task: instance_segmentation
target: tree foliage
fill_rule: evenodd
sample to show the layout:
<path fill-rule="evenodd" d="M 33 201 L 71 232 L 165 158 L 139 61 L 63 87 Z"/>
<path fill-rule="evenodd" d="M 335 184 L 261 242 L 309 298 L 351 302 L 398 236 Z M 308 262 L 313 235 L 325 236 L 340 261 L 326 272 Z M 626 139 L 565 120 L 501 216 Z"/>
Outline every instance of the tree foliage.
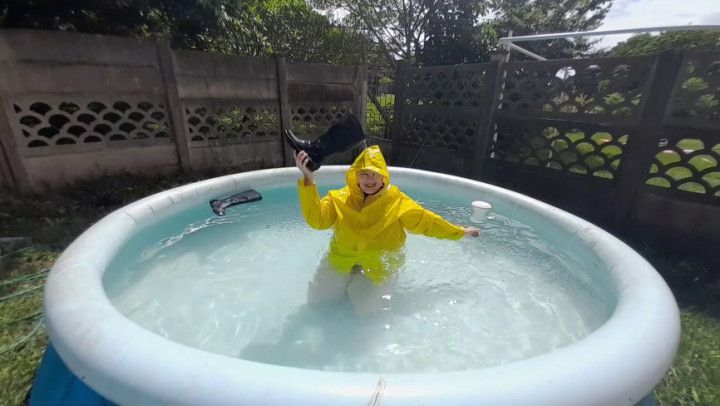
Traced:
<path fill-rule="evenodd" d="M 478 24 L 479 18 L 488 11 L 485 3 L 475 0 L 447 0 L 439 2 L 436 8 L 436 12 L 429 18 L 428 25 L 425 35 L 425 41 L 418 54 L 417 60 L 422 65 L 444 65 L 477 62 L 489 59 L 489 53 L 494 49 L 493 44 L 497 43 L 498 37 L 493 27 L 487 24 Z"/>
<path fill-rule="evenodd" d="M 333 25 L 328 18 L 315 11 L 303 0 L 70 0 L 66 1 L 46 0 L 0 0 L 0 28 L 24 28 L 67 31 L 110 35 L 131 36 L 143 39 L 168 39 L 173 47 L 252 56 L 262 56 L 280 53 L 286 55 L 288 59 L 312 62 L 351 64 L 362 62 L 362 51 L 369 43 L 359 34 L 345 28 Z"/>
<path fill-rule="evenodd" d="M 27 28 L 131 36 L 144 39 L 168 39 L 173 47 L 255 56 L 283 53 L 291 60 L 347 64 L 360 63 L 364 58 L 379 71 L 391 70 L 396 59 L 408 59 L 423 65 L 451 64 L 486 61 L 497 48 L 497 39 L 512 30 L 515 35 L 596 29 L 607 13 L 612 0 L 63 0 L 0 0 L 0 28 Z M 586 53 L 592 43 L 584 40 L 556 40 L 550 41 L 523 43 L 524 47 L 549 58 L 573 57 Z"/>
<path fill-rule="evenodd" d="M 222 5 L 222 0 L 69 0 L 65 1 L 45 0 L 0 0 L 0 12 L 2 16 L 1 28 L 23 28 L 67 31 L 148 38 L 168 38 L 174 47 L 193 48 L 202 48 L 202 38 L 218 33 L 220 28 Z"/>
<path fill-rule="evenodd" d="M 362 50 L 368 45 L 366 39 L 358 33 L 333 25 L 328 18 L 318 13 L 302 0 L 248 0 L 240 2 L 228 2 L 224 9 L 222 28 L 218 34 L 207 39 L 207 49 L 218 52 L 256 56 L 283 54 L 289 59 L 302 61 L 347 64 L 362 63 Z"/>
<path fill-rule="evenodd" d="M 498 31 L 505 34 L 512 30 L 514 36 L 548 33 L 583 31 L 592 30 L 598 28 L 609 11 L 613 0 L 491 0 L 496 17 L 491 21 Z M 544 41 L 522 42 L 522 47 L 550 59 L 579 57 L 588 51 L 594 42 L 583 39 L 558 39 Z"/>
<path fill-rule="evenodd" d="M 670 49 L 679 48 L 691 50 L 720 50 L 720 31 L 680 31 L 676 32 L 665 32 L 658 35 L 642 34 L 636 35 L 625 41 L 620 43 L 610 50 L 610 54 L 614 56 L 627 56 L 638 55 L 657 54 Z"/>
<path fill-rule="evenodd" d="M 426 36 L 428 24 L 431 18 L 443 4 L 444 0 L 316 0 L 311 4 L 324 10 L 332 12 L 343 11 L 348 12 L 341 20 L 344 25 L 365 33 L 370 38 L 384 51 L 387 58 L 391 61 L 395 59 L 413 59 L 422 46 Z"/>
<path fill-rule="evenodd" d="M 388 56 L 389 61 L 399 58 L 413 60 L 421 64 L 446 64 L 488 61 L 491 52 L 497 50 L 497 39 L 512 30 L 514 35 L 591 30 L 599 26 L 609 10 L 612 0 L 315 0 L 313 4 L 342 16 L 339 20 L 346 25 L 365 32 Z M 584 39 L 572 40 L 562 39 L 550 41 L 523 43 L 524 47 L 549 58 L 568 58 L 585 54 L 593 43 Z"/>
<path fill-rule="evenodd" d="M 478 23 L 482 16 L 489 13 L 488 1 L 484 0 L 316 0 L 312 3 L 333 15 L 343 15 L 338 20 L 344 25 L 362 32 L 385 53 L 387 61 L 391 63 L 397 59 L 406 59 L 427 65 L 448 64 L 483 61 L 487 59 L 498 38 L 493 26 Z"/>

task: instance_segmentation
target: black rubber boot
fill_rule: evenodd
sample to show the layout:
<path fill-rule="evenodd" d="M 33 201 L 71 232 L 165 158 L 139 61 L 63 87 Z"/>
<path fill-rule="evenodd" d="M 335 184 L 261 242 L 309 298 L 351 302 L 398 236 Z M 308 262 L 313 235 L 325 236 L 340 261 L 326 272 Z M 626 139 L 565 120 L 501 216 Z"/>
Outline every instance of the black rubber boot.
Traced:
<path fill-rule="evenodd" d="M 296 153 L 302 150 L 306 151 L 310 159 L 307 166 L 311 171 L 315 171 L 320 168 L 325 159 L 331 155 L 347 151 L 365 141 L 365 136 L 360 123 L 353 115 L 350 115 L 342 122 L 331 125 L 326 132 L 316 140 L 312 141 L 302 140 L 298 138 L 288 129 L 285 130 L 285 138 L 289 145 Z"/>

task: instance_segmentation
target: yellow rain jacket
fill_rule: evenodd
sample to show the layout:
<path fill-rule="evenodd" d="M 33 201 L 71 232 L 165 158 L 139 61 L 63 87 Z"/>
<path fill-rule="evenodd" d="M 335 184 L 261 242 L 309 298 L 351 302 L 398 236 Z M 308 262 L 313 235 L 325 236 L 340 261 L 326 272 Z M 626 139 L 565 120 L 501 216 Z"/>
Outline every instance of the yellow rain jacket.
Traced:
<path fill-rule="evenodd" d="M 405 231 L 443 239 L 461 239 L 464 234 L 463 228 L 448 222 L 438 215 L 425 209 L 390 183 L 390 177 L 385 160 L 378 146 L 371 146 L 360 154 L 346 173 L 347 186 L 340 189 L 331 191 L 321 199 L 315 184 L 306 187 L 302 178 L 298 182 L 299 198 L 303 215 L 310 227 L 317 229 L 327 229 L 334 226 L 334 234 L 327 258 L 336 271 L 345 274 L 349 273 L 355 265 L 361 266 L 365 275 L 378 285 L 386 280 L 404 261 L 401 249 L 406 239 Z M 358 184 L 360 170 L 371 170 L 382 175 L 384 182 L 384 186 L 378 193 L 365 197 Z"/>

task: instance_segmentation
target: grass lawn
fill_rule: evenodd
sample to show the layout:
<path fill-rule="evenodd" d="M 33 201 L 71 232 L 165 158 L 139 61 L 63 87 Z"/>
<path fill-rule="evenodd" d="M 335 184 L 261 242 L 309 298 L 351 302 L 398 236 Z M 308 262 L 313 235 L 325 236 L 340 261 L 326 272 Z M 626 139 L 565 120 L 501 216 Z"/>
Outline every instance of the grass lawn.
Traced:
<path fill-rule="evenodd" d="M 683 337 L 675 363 L 664 379 L 655 391 L 658 402 L 662 405 L 720 405 L 720 321 L 701 312 L 693 309 L 687 309 L 682 312 L 682 319 Z"/>
<path fill-rule="evenodd" d="M 24 402 L 47 339 L 42 327 L 20 347 L 7 351 L 8 347 L 31 333 L 40 319 L 42 290 L 33 288 L 41 286 L 45 275 L 40 272 L 49 267 L 63 248 L 94 222 L 114 209 L 150 194 L 209 176 L 205 175 L 176 175 L 156 178 L 122 175 L 78 183 L 74 187 L 56 191 L 48 195 L 19 196 L 3 192 L 0 196 L 0 237 L 29 237 L 37 247 L 0 259 L 0 296 L 29 291 L 18 297 L 0 301 L 0 364 L 0 404 L 16 405 Z M 642 241 L 633 244 L 664 276 L 673 290 L 682 309 L 683 331 L 682 343 L 675 363 L 656 390 L 656 396 L 662 405 L 720 405 L 720 277 L 713 266 L 668 256 Z M 7 283 L 23 276 L 27 277 L 13 283 Z"/>
<path fill-rule="evenodd" d="M 93 223 L 113 210 L 147 195 L 210 176 L 199 174 L 194 176 L 178 175 L 161 178 L 145 178 L 129 175 L 112 176 L 92 181 L 80 182 L 73 187 L 43 195 L 20 196 L 4 191 L 0 194 L 0 237 L 29 237 L 37 247 L 11 255 L 17 248 L 1 247 L 0 260 L 0 297 L 30 291 L 20 296 L 0 301 L 0 405 L 16 405 L 23 404 L 41 356 L 47 343 L 47 338 L 43 326 L 18 349 L 7 349 L 30 334 L 40 319 L 37 315 L 41 310 L 42 289 L 30 290 L 43 285 L 45 274 L 36 275 L 51 266 L 64 247 Z M 31 275 L 35 277 L 13 283 L 8 282 Z"/>
<path fill-rule="evenodd" d="M 34 372 L 47 342 L 43 326 L 37 326 L 42 320 L 40 316 L 42 295 L 42 289 L 34 289 L 43 285 L 46 274 L 37 274 L 52 265 L 57 255 L 57 250 L 40 248 L 25 251 L 17 255 L 3 258 L 0 263 L 0 297 L 15 293 L 28 292 L 17 297 L 0 302 L 0 352 L 0 366 L 0 405 L 15 405 L 22 404 L 30 387 Z M 35 277 L 7 285 L 9 280 L 28 275 L 37 275 Z M 25 337 L 27 341 L 16 349 L 8 349 L 12 344 L 23 340 Z"/>

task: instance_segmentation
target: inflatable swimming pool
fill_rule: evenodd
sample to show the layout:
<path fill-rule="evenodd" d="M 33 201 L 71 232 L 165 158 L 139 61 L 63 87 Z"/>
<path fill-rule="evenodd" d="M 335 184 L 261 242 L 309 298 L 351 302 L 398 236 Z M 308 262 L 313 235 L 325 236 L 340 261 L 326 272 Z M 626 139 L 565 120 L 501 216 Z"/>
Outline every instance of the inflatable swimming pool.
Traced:
<path fill-rule="evenodd" d="M 560 246 L 585 258 L 579 264 L 576 277 L 586 277 L 590 284 L 608 284 L 591 297 L 602 297 L 607 315 L 574 342 L 564 342 L 543 353 L 496 362 L 484 367 L 463 364 L 463 368 L 427 369 L 360 370 L 356 372 L 301 367 L 281 362 L 258 362 L 186 342 L 133 321 L 127 308 L 121 309 L 114 284 L 122 274 L 124 257 L 133 241 L 161 226 L 169 219 L 203 209 L 212 217 L 208 201 L 250 189 L 272 194 L 276 188 L 292 188 L 298 178 L 297 168 L 282 168 L 240 174 L 213 179 L 159 193 L 115 211 L 88 229 L 66 250 L 53 267 L 46 286 L 44 308 L 51 345 L 40 368 L 30 401 L 44 405 L 63 396 L 67 399 L 91 388 L 97 402 L 108 400 L 120 404 L 369 404 L 435 404 L 632 405 L 641 401 L 662 378 L 672 362 L 679 342 L 680 330 L 678 309 L 670 290 L 654 269 L 634 251 L 600 228 L 556 208 L 505 189 L 462 178 L 411 169 L 391 168 L 393 182 L 403 189 L 421 188 L 449 200 L 470 202 L 479 198 L 492 204 L 499 214 L 510 219 L 521 218 L 528 227 L 544 230 Z M 329 185 L 342 184 L 346 167 L 330 167 L 318 171 L 318 183 Z M 72 391 L 58 377 L 65 365 L 79 381 Z M 122 282 L 126 290 L 151 274 L 144 274 Z"/>

